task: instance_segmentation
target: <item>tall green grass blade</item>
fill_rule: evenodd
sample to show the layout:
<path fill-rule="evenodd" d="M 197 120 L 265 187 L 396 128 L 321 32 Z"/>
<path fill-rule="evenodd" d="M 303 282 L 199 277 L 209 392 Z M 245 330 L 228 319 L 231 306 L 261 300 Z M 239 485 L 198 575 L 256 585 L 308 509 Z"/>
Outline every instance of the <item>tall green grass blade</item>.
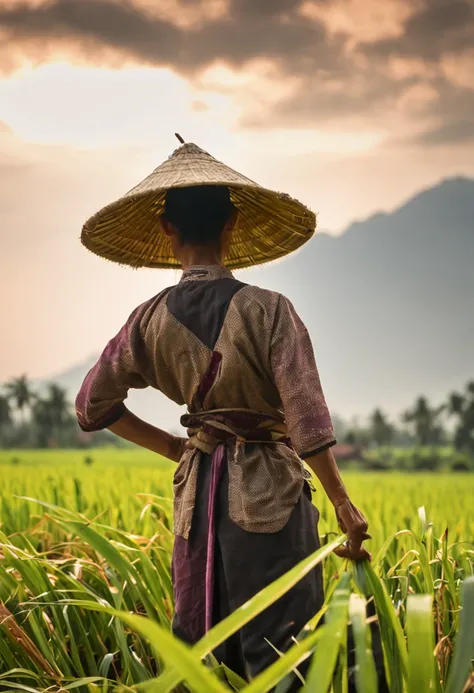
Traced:
<path fill-rule="evenodd" d="M 182 679 L 186 681 L 195 693 L 229 693 L 226 688 L 201 662 L 192 650 L 166 630 L 146 618 L 121 612 L 115 612 L 116 616 L 150 641 L 155 650 L 167 665 L 179 671 Z M 155 690 L 159 691 L 158 680 Z"/>
<path fill-rule="evenodd" d="M 8 690 L 13 690 L 16 692 L 17 690 L 24 691 L 24 693 L 38 693 L 38 688 L 33 688 L 27 685 L 4 679 L 1 683 L 2 688 L 4 693 L 8 693 Z"/>
<path fill-rule="evenodd" d="M 327 626 L 321 626 L 303 640 L 293 646 L 281 657 L 263 672 L 256 677 L 244 690 L 244 693 L 265 693 L 274 687 L 304 661 L 305 661 L 312 652 L 317 644 L 325 635 Z"/>
<path fill-rule="evenodd" d="M 385 662 L 391 693 L 403 693 L 403 681 L 408 677 L 408 659 L 404 634 L 395 612 L 393 604 L 388 594 L 384 584 L 377 576 L 369 563 L 365 562 L 357 565 L 355 573 L 362 577 L 362 581 L 369 594 L 374 596 L 379 622 Z"/>
<path fill-rule="evenodd" d="M 39 681 L 41 680 L 41 676 L 29 670 L 21 668 L 14 668 L 6 672 L 0 674 L 0 686 L 1 684 L 1 680 L 13 676 L 16 678 L 30 678 Z"/>
<path fill-rule="evenodd" d="M 62 523 L 80 537 L 91 546 L 113 566 L 120 575 L 122 579 L 130 581 L 130 590 L 137 593 L 138 598 L 143 604 L 149 616 L 154 617 L 156 612 L 150 599 L 149 593 L 143 584 L 141 578 L 134 565 L 107 539 L 90 526 L 82 523 L 69 521 Z"/>
<path fill-rule="evenodd" d="M 64 690 L 71 690 L 94 683 L 100 682 L 107 682 L 103 677 L 84 677 L 78 679 L 71 683 L 66 685 L 62 685 L 61 688 Z"/>
<path fill-rule="evenodd" d="M 99 673 L 100 677 L 107 678 L 110 670 L 110 668 L 113 662 L 114 656 L 118 653 L 107 653 L 100 662 L 99 667 Z"/>
<path fill-rule="evenodd" d="M 432 601 L 432 597 L 428 595 L 410 595 L 408 599 L 407 632 L 408 638 L 408 684 L 407 689 L 408 693 L 418 693 L 435 689 L 435 670 Z"/>
<path fill-rule="evenodd" d="M 85 673 L 77 646 L 76 641 L 72 627 L 69 618 L 67 605 L 63 610 L 63 616 L 66 626 L 71 656 L 72 661 L 78 674 L 83 677 L 85 676 Z"/>
<path fill-rule="evenodd" d="M 334 675 L 340 649 L 345 643 L 347 636 L 347 627 L 349 600 L 350 594 L 348 587 L 342 584 L 335 592 L 332 600 L 329 605 L 326 617 L 326 624 L 324 628 L 324 636 L 318 644 L 311 664 L 303 691 L 305 693 L 326 693 L 331 685 Z M 347 681 L 347 667 L 340 673 Z"/>
<path fill-rule="evenodd" d="M 462 693 L 469 675 L 471 668 L 471 662 L 474 658 L 474 577 L 469 577 L 464 582 L 461 589 L 461 597 L 462 609 L 459 621 L 459 631 L 456 637 L 454 655 L 449 670 L 445 693 Z"/>
<path fill-rule="evenodd" d="M 352 593 L 349 603 L 349 615 L 352 624 L 355 648 L 356 662 L 355 680 L 356 682 L 357 693 L 377 693 L 377 676 L 371 646 L 371 639 L 370 628 L 368 627 L 366 613 L 366 601 L 358 595 Z"/>
<path fill-rule="evenodd" d="M 230 685 L 237 691 L 243 690 L 246 686 L 247 682 L 228 668 L 224 663 L 218 666 L 222 671 Z"/>
<path fill-rule="evenodd" d="M 135 571 L 129 561 L 114 547 L 110 541 L 96 531 L 89 525 L 74 521 L 70 521 L 66 522 L 62 521 L 62 524 L 73 532 L 105 558 L 112 567 L 125 579 L 136 579 Z"/>

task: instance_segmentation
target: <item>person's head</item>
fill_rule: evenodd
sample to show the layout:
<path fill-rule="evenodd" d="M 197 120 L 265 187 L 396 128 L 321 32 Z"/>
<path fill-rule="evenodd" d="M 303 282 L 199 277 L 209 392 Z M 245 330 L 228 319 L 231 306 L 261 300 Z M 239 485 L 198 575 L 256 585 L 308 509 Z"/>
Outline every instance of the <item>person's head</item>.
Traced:
<path fill-rule="evenodd" d="M 237 216 L 237 212 L 231 201 L 229 190 L 226 186 L 217 186 L 208 185 L 179 188 L 172 188 L 167 192 L 162 220 L 163 231 L 170 239 L 173 252 L 177 259 L 182 262 L 184 256 L 190 253 L 201 252 L 205 255 L 215 256 L 219 261 L 223 261 L 229 249 L 232 233 Z"/>

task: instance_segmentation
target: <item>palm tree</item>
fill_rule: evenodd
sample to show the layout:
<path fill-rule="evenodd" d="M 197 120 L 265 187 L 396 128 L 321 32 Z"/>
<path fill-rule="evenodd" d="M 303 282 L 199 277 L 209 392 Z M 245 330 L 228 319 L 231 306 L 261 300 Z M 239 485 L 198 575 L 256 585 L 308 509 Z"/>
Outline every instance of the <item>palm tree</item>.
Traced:
<path fill-rule="evenodd" d="M 37 446 L 41 448 L 49 447 L 48 445 L 53 433 L 53 422 L 49 402 L 40 398 L 37 398 L 34 403 L 32 409 L 32 420 L 34 425 L 36 442 Z"/>
<path fill-rule="evenodd" d="M 34 394 L 31 388 L 30 384 L 26 375 L 23 375 L 14 379 L 5 385 L 5 388 L 7 392 L 8 399 L 14 403 L 22 418 L 23 423 L 25 423 L 25 411 L 31 404 L 34 398 Z"/>
<path fill-rule="evenodd" d="M 456 392 L 452 393 L 449 398 L 447 407 L 449 414 L 457 419 L 457 425 L 454 436 L 454 445 L 458 451 L 466 451 L 474 455 L 474 382 L 470 381 L 466 386 L 465 390 L 466 394 L 462 395 Z"/>
<path fill-rule="evenodd" d="M 459 394 L 460 393 L 452 392 L 449 397 L 447 407 L 449 415 L 457 416 L 462 415 L 466 402 L 465 397 Z"/>
<path fill-rule="evenodd" d="M 439 418 L 445 407 L 444 405 L 432 408 L 426 398 L 421 396 L 416 401 L 414 406 L 411 410 L 407 410 L 402 416 L 403 422 L 413 425 L 414 434 L 420 446 L 434 445 L 440 442 L 443 434 L 442 426 L 439 422 Z"/>
<path fill-rule="evenodd" d="M 47 397 L 43 402 L 43 409 L 42 414 L 43 418 L 49 421 L 52 436 L 55 438 L 56 442 L 61 438 L 61 434 L 72 421 L 71 410 L 71 406 L 67 396 L 67 391 L 60 386 L 51 382 L 48 386 Z"/>
<path fill-rule="evenodd" d="M 56 440 L 61 439 L 61 433 L 65 431 L 72 422 L 71 410 L 71 406 L 65 389 L 54 383 L 49 386 L 49 400 L 53 418 Z"/>
<path fill-rule="evenodd" d="M 71 406 L 67 396 L 67 392 L 60 386 L 54 383 L 50 383 L 44 396 L 35 398 L 32 408 L 32 421 L 37 445 L 42 448 L 50 446 L 52 442 L 57 443 L 64 442 L 65 438 L 63 434 L 73 431 L 73 425 L 74 421 L 71 413 Z"/>
<path fill-rule="evenodd" d="M 67 395 L 67 391 L 60 386 L 54 383 L 50 383 L 48 386 L 48 395 L 47 400 L 49 404 L 53 418 L 58 425 L 61 425 L 69 421 L 71 417 L 70 412 L 70 404 Z"/>
<path fill-rule="evenodd" d="M 11 410 L 9 401 L 7 397 L 0 394 L 0 438 L 3 434 L 4 430 L 12 424 Z"/>
<path fill-rule="evenodd" d="M 390 444 L 394 434 L 393 426 L 388 422 L 386 417 L 380 409 L 376 409 L 371 416 L 371 434 L 374 441 L 379 447 Z"/>
<path fill-rule="evenodd" d="M 11 424 L 12 421 L 11 416 L 11 410 L 9 400 L 6 396 L 0 394 L 0 426 L 7 425 Z"/>

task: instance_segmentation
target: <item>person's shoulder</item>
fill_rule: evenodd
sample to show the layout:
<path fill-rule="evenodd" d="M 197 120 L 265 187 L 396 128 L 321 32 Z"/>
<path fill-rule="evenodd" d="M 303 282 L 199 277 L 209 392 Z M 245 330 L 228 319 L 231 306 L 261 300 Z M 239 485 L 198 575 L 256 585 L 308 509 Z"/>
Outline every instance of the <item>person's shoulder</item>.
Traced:
<path fill-rule="evenodd" d="M 142 303 L 134 309 L 129 318 L 129 322 L 140 322 L 142 328 L 146 326 L 153 315 L 160 311 L 165 304 L 166 298 L 169 292 L 173 287 L 171 286 L 166 288 Z"/>
<path fill-rule="evenodd" d="M 274 312 L 278 308 L 280 301 L 286 299 L 283 295 L 275 291 L 251 284 L 243 283 L 242 287 L 238 292 L 235 297 L 238 303 L 245 306 L 247 310 L 251 309 L 252 307 L 256 310 L 262 310 Z"/>
<path fill-rule="evenodd" d="M 239 293 L 241 293 L 244 297 L 262 301 L 271 301 L 278 302 L 279 298 L 282 295 L 272 290 L 261 287 L 253 284 L 249 284 L 242 282 L 242 287 Z"/>
<path fill-rule="evenodd" d="M 243 283 L 243 295 L 244 295 L 265 301 L 271 301 L 275 303 L 283 302 L 291 305 L 291 301 L 285 295 L 280 292 L 261 287 L 256 285 Z"/>
<path fill-rule="evenodd" d="M 299 313 L 290 299 L 285 295 L 279 292 L 263 288 L 253 285 L 245 285 L 245 289 L 242 289 L 237 296 L 241 294 L 240 298 L 241 302 L 246 304 L 245 306 L 248 311 L 253 308 L 258 312 L 264 311 L 273 314 L 275 321 L 285 321 L 289 320 L 294 321 L 300 321 Z"/>
<path fill-rule="evenodd" d="M 141 313 L 146 313 L 149 309 L 157 306 L 164 302 L 169 292 L 174 286 L 169 286 L 171 287 L 167 287 L 142 303 L 134 311 Z"/>

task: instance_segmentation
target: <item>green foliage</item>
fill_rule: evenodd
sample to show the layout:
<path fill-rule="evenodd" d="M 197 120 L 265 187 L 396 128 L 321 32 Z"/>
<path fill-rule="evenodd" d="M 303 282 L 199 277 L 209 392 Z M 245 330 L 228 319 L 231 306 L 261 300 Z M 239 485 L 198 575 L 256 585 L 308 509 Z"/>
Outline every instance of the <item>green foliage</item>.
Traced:
<path fill-rule="evenodd" d="M 380 408 L 375 408 L 366 426 L 355 423 L 350 426 L 334 415 L 334 423 L 338 441 L 354 447 L 354 458 L 361 467 L 372 470 L 409 469 L 434 471 L 445 466 L 441 450 L 449 448 L 451 457 L 447 466 L 455 465 L 452 459 L 455 450 L 468 456 L 466 471 L 472 468 L 474 456 L 474 381 L 466 385 L 464 394 L 452 393 L 445 404 L 433 407 L 424 396 L 418 397 L 414 405 L 402 414 L 402 428 L 389 420 Z M 6 384 L 0 392 L 0 447 L 7 448 L 86 448 L 106 446 L 127 447 L 131 445 L 106 430 L 93 433 L 82 432 L 77 423 L 67 392 L 55 383 L 50 383 L 43 393 L 34 392 L 27 377 L 21 376 Z M 455 419 L 456 425 L 454 435 L 448 436 L 446 429 L 449 420 Z M 347 457 L 343 456 L 342 465 L 347 467 Z M 461 466 L 456 462 L 455 471 L 461 470 Z M 453 445 L 445 446 L 450 437 Z M 407 453 L 413 457 L 407 460 Z"/>
<path fill-rule="evenodd" d="M 357 689 L 366 693 L 377 693 L 377 676 L 371 648 L 371 638 L 370 629 L 367 623 L 366 610 L 366 599 L 355 593 L 351 595 L 349 603 L 349 614 L 353 629 L 355 645 L 357 668 L 355 674 Z"/>
<path fill-rule="evenodd" d="M 403 415 L 404 422 L 412 426 L 415 437 L 420 446 L 439 444 L 442 440 L 443 436 L 443 430 L 440 422 L 440 418 L 445 408 L 444 405 L 432 408 L 425 397 L 419 397 L 412 409 L 407 410 Z"/>
<path fill-rule="evenodd" d="M 49 383 L 43 393 L 35 392 L 25 375 L 8 382 L 0 393 L 0 447 L 7 448 L 20 447 L 24 448 L 85 447 L 96 446 L 106 443 L 119 444 L 119 439 L 108 431 L 101 431 L 93 435 L 83 433 L 78 426 L 67 391 L 55 383 Z"/>
<path fill-rule="evenodd" d="M 192 691 L 242 690 L 249 693 L 263 693 L 282 683 L 314 651 L 305 690 L 346 691 L 347 667 L 346 638 L 349 618 L 353 629 L 356 663 L 355 677 L 359 693 L 375 692 L 375 674 L 366 609 L 367 601 L 375 597 L 386 664 L 392 693 L 429 690 L 439 693 L 461 693 L 470 674 L 474 643 L 474 607 L 473 548 L 474 520 L 472 516 L 473 475 L 345 473 L 345 480 L 356 503 L 362 507 L 371 524 L 373 563 L 355 568 L 334 556 L 330 549 L 339 541 L 334 514 L 319 487 L 314 498 L 321 512 L 320 527 L 324 546 L 210 631 L 199 643 L 190 648 L 174 640 L 169 631 L 172 609 L 170 560 L 173 538 L 171 530 L 171 482 L 174 465 L 146 451 L 104 449 L 94 455 L 94 465 L 85 465 L 83 452 L 51 450 L 21 453 L 21 466 L 11 465 L 12 452 L 0 454 L 0 690 L 49 691 L 76 689 L 81 693 L 108 693 L 114 689 L 140 691 L 177 691 L 181 681 Z M 314 629 L 322 614 L 317 614 L 289 651 L 247 685 L 211 660 L 212 649 L 275 600 L 314 565 L 323 560 L 326 592 L 325 624 Z"/>
<path fill-rule="evenodd" d="M 391 443 L 394 433 L 394 428 L 388 421 L 386 416 L 382 413 L 380 409 L 376 409 L 371 416 L 371 439 L 379 446 L 383 446 Z"/>
<path fill-rule="evenodd" d="M 456 428 L 454 436 L 454 443 L 457 450 L 467 452 L 474 456 L 474 381 L 468 383 L 465 389 L 465 394 L 454 393 L 450 395 L 448 407 L 450 413 L 456 420 Z"/>
<path fill-rule="evenodd" d="M 22 375 L 6 384 L 5 388 L 8 400 L 13 403 L 17 410 L 23 415 L 25 411 L 30 406 L 34 398 L 34 393 L 33 393 L 28 379 L 26 375 Z"/>

